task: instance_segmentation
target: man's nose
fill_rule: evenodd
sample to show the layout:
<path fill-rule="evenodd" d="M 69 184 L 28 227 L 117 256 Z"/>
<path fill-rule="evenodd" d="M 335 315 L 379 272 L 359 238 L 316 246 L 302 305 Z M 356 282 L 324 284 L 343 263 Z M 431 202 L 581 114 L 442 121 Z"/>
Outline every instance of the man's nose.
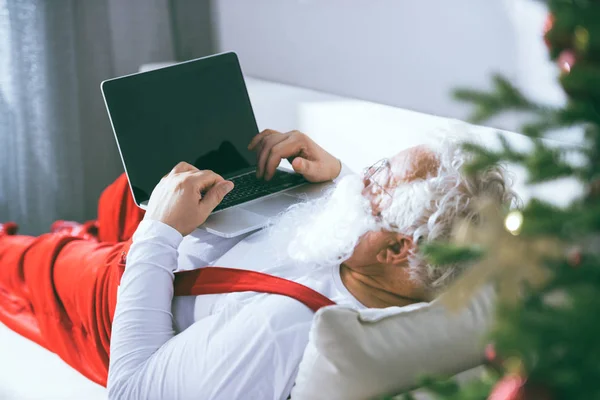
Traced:
<path fill-rule="evenodd" d="M 374 168 L 370 167 L 364 171 L 363 178 L 364 188 L 366 188 L 370 186 L 373 182 L 373 177 L 375 172 Z"/>
<path fill-rule="evenodd" d="M 372 178 L 366 177 L 363 178 L 363 183 L 364 185 L 362 191 L 362 195 L 370 199 L 371 199 L 376 196 L 378 192 L 378 188 L 377 185 L 373 182 Z"/>
<path fill-rule="evenodd" d="M 362 191 L 361 193 L 363 197 L 365 197 L 369 199 L 371 198 L 371 194 L 370 191 L 369 186 L 365 184 L 365 186 Z"/>

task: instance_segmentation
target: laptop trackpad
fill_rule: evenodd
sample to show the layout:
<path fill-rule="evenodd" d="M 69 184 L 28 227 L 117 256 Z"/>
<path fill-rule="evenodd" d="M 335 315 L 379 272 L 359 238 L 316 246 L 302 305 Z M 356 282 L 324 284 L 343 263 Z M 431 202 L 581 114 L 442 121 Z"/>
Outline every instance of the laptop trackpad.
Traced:
<path fill-rule="evenodd" d="M 260 228 L 265 225 L 266 221 L 265 217 L 245 210 L 238 206 L 215 214 L 210 215 L 204 224 L 200 226 L 200 228 L 222 237 L 233 237 Z"/>
<path fill-rule="evenodd" d="M 290 206 L 299 202 L 298 198 L 283 194 L 279 194 L 274 196 L 261 199 L 258 201 L 253 203 L 242 205 L 241 208 L 263 216 L 269 218 L 274 217 L 283 212 Z"/>
<path fill-rule="evenodd" d="M 207 220 L 200 228 L 222 237 L 234 237 L 263 227 L 268 224 L 270 219 L 285 211 L 291 205 L 298 203 L 299 198 L 285 194 L 278 194 L 273 196 L 260 199 L 254 202 L 234 207 L 212 215 Z"/>

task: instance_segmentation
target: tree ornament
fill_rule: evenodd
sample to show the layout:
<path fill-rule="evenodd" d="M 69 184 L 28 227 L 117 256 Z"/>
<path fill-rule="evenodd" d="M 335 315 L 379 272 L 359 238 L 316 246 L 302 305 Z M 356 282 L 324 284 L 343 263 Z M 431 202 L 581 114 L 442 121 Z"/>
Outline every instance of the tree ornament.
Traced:
<path fill-rule="evenodd" d="M 519 211 L 515 210 L 510 212 L 505 219 L 505 227 L 512 235 L 516 236 L 520 233 L 523 223 L 523 214 Z"/>
<path fill-rule="evenodd" d="M 569 49 L 562 51 L 559 55 L 557 63 L 563 74 L 569 74 L 572 68 L 576 64 L 576 59 L 575 55 L 573 51 Z"/>
<path fill-rule="evenodd" d="M 487 400 L 526 400 L 523 395 L 524 390 L 523 390 L 526 380 L 526 379 L 518 375 L 511 374 L 503 377 L 494 387 Z"/>
<path fill-rule="evenodd" d="M 485 356 L 487 361 L 491 363 L 496 362 L 497 360 L 497 354 L 495 348 L 496 347 L 492 344 L 488 344 L 485 349 Z"/>
<path fill-rule="evenodd" d="M 492 369 L 496 371 L 502 375 L 506 371 L 503 365 L 504 361 L 501 356 L 499 357 L 495 348 L 494 344 L 489 343 L 485 348 L 485 355 L 486 363 L 487 367 Z"/>

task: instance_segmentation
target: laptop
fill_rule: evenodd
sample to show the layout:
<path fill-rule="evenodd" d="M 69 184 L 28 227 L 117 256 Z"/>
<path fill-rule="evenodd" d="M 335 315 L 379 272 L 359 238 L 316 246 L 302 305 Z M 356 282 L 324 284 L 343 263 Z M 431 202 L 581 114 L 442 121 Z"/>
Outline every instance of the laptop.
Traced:
<path fill-rule="evenodd" d="M 300 200 L 317 197 L 325 186 L 309 184 L 302 176 L 280 165 L 272 181 L 267 182 L 256 178 L 257 155 L 246 148 L 252 139 L 259 132 L 237 55 L 232 52 L 197 59 L 154 70 L 102 81 L 101 88 L 120 154 L 135 202 L 140 208 L 145 209 L 152 191 L 161 179 L 180 161 L 185 161 L 202 170 L 212 170 L 236 185 L 200 228 L 223 237 L 234 237 L 266 226 L 272 218 Z"/>

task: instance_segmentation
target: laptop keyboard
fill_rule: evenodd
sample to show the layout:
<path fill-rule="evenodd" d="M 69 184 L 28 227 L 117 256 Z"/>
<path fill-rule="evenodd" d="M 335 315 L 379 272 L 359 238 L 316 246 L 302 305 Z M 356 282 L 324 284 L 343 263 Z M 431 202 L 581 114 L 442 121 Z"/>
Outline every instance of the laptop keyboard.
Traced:
<path fill-rule="evenodd" d="M 235 185 L 233 190 L 225 196 L 222 202 L 216 207 L 214 211 L 220 210 L 250 201 L 269 194 L 275 193 L 279 191 L 303 184 L 307 182 L 301 175 L 276 170 L 274 177 L 269 181 L 260 180 L 256 178 L 256 172 L 254 171 L 230 179 Z"/>

